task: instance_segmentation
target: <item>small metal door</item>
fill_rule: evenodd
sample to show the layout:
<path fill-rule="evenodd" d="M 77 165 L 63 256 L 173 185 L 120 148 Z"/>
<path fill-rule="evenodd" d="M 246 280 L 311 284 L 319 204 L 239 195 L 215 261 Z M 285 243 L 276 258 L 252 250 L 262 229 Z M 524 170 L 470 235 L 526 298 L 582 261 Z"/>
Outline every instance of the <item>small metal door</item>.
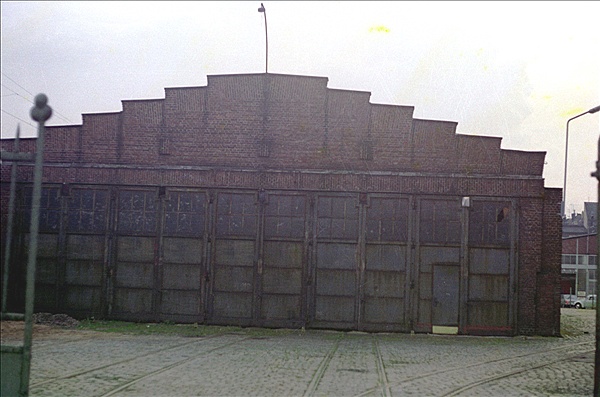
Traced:
<path fill-rule="evenodd" d="M 435 265 L 433 273 L 433 290 L 432 313 L 432 326 L 458 326 L 459 314 L 459 285 L 460 267 L 447 265 Z"/>

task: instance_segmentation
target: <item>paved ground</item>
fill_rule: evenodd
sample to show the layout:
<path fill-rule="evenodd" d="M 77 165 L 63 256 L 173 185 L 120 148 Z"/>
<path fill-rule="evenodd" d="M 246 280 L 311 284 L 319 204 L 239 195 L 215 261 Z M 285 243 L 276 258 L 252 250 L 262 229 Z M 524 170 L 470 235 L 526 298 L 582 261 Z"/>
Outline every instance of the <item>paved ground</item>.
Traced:
<path fill-rule="evenodd" d="M 78 331 L 76 338 L 42 339 L 34 342 L 30 396 L 41 396 L 322 396 L 593 396 L 593 382 L 595 338 L 595 312 L 590 310 L 563 309 L 563 320 L 572 336 L 563 338 L 523 337 L 506 338 L 393 334 L 369 334 L 315 331 L 278 333 L 274 332 L 228 334 L 199 338 L 117 335 L 107 333 L 88 337 L 85 332 Z"/>

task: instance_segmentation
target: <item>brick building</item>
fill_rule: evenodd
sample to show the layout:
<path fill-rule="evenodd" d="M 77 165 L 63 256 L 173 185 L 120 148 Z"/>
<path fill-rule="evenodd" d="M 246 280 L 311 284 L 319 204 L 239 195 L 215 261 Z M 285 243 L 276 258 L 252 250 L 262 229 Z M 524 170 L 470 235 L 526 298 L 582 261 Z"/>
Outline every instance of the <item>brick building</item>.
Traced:
<path fill-rule="evenodd" d="M 327 88 L 328 78 L 272 74 L 209 75 L 207 86 L 165 89 L 165 99 L 122 101 L 121 112 L 83 115 L 82 125 L 47 127 L 41 229 L 36 291 L 36 310 L 127 320 L 192 322 L 249 326 L 290 327 L 508 335 L 521 334 L 558 335 L 560 326 L 561 190 L 545 188 L 542 176 L 545 153 L 500 149 L 501 138 L 455 134 L 457 123 L 413 118 L 413 107 L 370 104 L 370 93 Z M 17 219 L 27 219 L 32 166 L 19 165 L 19 201 L 22 205 Z M 19 228 L 14 250 L 16 264 L 26 248 L 27 232 Z M 2 163 L 2 201 L 6 204 L 11 163 Z M 34 140 L 25 140 L 20 151 L 34 151 Z M 19 269 L 11 271 L 11 283 L 19 283 Z M 12 150 L 12 140 L 2 140 L 2 150 Z"/>
<path fill-rule="evenodd" d="M 590 294 L 596 294 L 597 288 L 597 272 L 598 254 L 597 233 L 575 236 L 563 237 L 562 242 L 562 270 L 561 293 L 575 295 L 580 297 L 584 297 Z"/>

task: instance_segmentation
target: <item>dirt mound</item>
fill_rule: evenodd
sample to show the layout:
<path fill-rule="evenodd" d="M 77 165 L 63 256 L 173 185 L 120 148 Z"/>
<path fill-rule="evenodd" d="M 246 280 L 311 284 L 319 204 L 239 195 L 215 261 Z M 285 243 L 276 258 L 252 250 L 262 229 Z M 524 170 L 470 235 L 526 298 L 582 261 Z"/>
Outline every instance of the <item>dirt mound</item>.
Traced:
<path fill-rule="evenodd" d="M 67 328 L 74 328 L 79 325 L 79 321 L 65 314 L 61 314 L 41 313 L 35 313 L 33 316 L 33 322 L 36 324 L 64 327 Z"/>
<path fill-rule="evenodd" d="M 65 314 L 37 313 L 33 313 L 33 338 L 37 340 L 42 339 L 71 338 L 79 332 L 75 329 L 80 322 Z M 4 344 L 18 344 L 23 342 L 25 321 L 0 321 L 0 341 Z"/>

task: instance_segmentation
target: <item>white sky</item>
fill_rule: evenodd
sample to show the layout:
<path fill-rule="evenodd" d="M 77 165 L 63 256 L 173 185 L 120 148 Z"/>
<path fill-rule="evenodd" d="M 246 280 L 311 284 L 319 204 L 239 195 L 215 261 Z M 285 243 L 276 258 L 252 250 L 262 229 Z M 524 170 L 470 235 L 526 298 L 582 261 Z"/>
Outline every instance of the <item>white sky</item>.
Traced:
<path fill-rule="evenodd" d="M 503 149 L 547 151 L 544 175 L 547 187 L 563 187 L 566 120 L 600 104 L 600 1 L 493 1 L 299 2 L 262 0 L 267 10 L 270 73 L 329 77 L 328 87 L 372 92 L 371 103 L 415 106 L 414 117 L 458 122 L 458 133 L 502 137 Z M 18 123 L 24 136 L 35 136 L 36 130 L 29 114 L 34 96 L 40 92 L 47 94 L 54 113 L 47 125 L 81 124 L 81 113 L 121 111 L 121 100 L 164 98 L 164 87 L 206 86 L 207 75 L 261 73 L 265 71 L 265 27 L 263 14 L 258 12 L 260 1 L 225 2 L 119 1 L 1 2 L 2 138 L 13 137 Z M 600 130 L 600 113 L 583 115 L 569 124 L 567 209 L 581 212 L 584 201 L 597 201 L 597 186 L 590 174 L 595 169 L 596 151 Z"/>

